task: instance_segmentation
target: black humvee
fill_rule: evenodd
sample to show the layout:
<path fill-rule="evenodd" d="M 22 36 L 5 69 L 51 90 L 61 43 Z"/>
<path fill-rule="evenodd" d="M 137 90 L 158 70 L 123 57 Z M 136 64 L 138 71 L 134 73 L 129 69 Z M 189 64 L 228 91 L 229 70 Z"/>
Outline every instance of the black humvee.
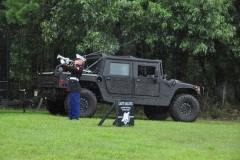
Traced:
<path fill-rule="evenodd" d="M 163 73 L 162 62 L 161 60 L 153 60 L 138 58 L 131 56 L 112 56 L 101 53 L 94 53 L 85 56 L 86 60 L 84 68 L 84 72 L 81 78 L 80 83 L 82 88 L 81 95 L 81 117 L 90 117 L 94 115 L 96 111 L 98 102 L 103 102 L 114 103 L 116 99 L 126 99 L 134 102 L 134 105 L 139 106 L 144 106 L 144 112 L 147 118 L 153 120 L 166 120 L 170 115 L 172 119 L 176 121 L 192 122 L 196 120 L 199 114 L 200 106 L 199 107 L 198 97 L 201 97 L 204 93 L 204 88 L 199 86 L 186 83 L 173 79 L 168 80 Z M 45 99 L 47 99 L 47 108 L 51 114 L 62 113 L 67 113 L 68 108 L 66 87 L 70 73 L 64 71 L 61 67 L 57 66 L 54 72 L 44 72 L 39 74 L 38 85 L 42 92 L 45 92 Z"/>

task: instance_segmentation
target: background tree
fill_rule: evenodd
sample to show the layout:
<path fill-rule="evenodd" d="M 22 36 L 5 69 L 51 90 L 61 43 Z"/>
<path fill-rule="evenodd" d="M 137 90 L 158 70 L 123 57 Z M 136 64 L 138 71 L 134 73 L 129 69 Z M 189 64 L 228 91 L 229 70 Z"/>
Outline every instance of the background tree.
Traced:
<path fill-rule="evenodd" d="M 5 27 L 10 34 L 10 40 L 11 44 L 10 51 L 10 73 L 11 89 L 10 96 L 15 97 L 19 93 L 15 91 L 20 87 L 30 89 L 30 93 L 36 85 L 36 81 L 37 71 L 40 71 L 39 67 L 44 63 L 43 58 L 45 42 L 41 38 L 42 30 L 41 32 L 40 24 L 43 19 L 47 18 L 47 13 L 44 13 L 47 11 L 50 0 L 46 4 L 45 0 L 31 0 L 27 1 L 21 0 L 6 0 L 1 3 L 3 10 L 1 10 L 1 18 L 5 20 L 0 26 L 7 26 Z"/>
<path fill-rule="evenodd" d="M 221 103 L 228 101 L 232 103 L 239 102 L 239 59 L 240 47 L 239 43 L 240 31 L 240 2 L 236 0 L 202 0 L 198 1 L 186 0 L 135 0 L 131 1 L 127 0 L 116 1 L 108 0 L 103 1 L 93 0 L 78 0 L 74 1 L 62 0 L 49 1 L 41 0 L 6 0 L 1 3 L 0 10 L 1 27 L 5 26 L 10 30 L 11 36 L 11 76 L 14 81 L 18 80 L 21 83 L 27 83 L 33 86 L 36 81 L 33 81 L 36 71 L 40 71 L 53 70 L 55 65 L 58 63 L 56 59 L 57 54 L 61 54 L 73 58 L 77 52 L 83 55 L 90 53 L 101 51 L 108 54 L 123 55 L 131 55 L 144 58 L 155 59 L 162 59 L 167 73 L 170 77 L 205 86 L 206 95 L 210 95 L 210 99 L 214 99 L 215 96 L 219 97 Z M 24 69 L 24 73 L 19 70 Z"/>

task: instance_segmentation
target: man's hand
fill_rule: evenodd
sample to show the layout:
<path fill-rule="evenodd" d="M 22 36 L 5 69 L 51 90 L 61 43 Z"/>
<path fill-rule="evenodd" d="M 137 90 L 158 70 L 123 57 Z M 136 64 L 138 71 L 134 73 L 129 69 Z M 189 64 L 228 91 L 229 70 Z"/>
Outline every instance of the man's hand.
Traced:
<path fill-rule="evenodd" d="M 65 63 L 68 64 L 69 64 L 70 60 L 69 58 L 65 58 Z"/>
<path fill-rule="evenodd" d="M 60 61 L 61 64 L 65 64 L 65 62 L 62 58 Z"/>

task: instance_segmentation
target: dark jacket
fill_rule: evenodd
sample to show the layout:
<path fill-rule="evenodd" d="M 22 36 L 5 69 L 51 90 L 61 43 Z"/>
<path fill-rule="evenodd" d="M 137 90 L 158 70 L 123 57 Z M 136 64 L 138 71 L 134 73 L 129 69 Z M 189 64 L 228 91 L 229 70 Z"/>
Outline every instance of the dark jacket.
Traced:
<path fill-rule="evenodd" d="M 64 69 L 71 72 L 71 74 L 69 78 L 67 89 L 67 91 L 72 92 L 80 92 L 81 88 L 80 83 L 80 79 L 83 72 L 83 70 L 81 67 L 79 70 L 75 67 L 69 66 L 66 64 L 62 64 L 64 65 L 61 65 Z"/>

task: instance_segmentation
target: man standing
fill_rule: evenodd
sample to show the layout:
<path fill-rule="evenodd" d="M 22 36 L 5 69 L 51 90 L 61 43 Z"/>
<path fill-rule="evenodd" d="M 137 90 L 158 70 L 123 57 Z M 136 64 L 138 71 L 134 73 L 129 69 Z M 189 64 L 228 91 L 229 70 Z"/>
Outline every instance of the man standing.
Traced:
<path fill-rule="evenodd" d="M 80 95 L 81 87 L 79 82 L 82 74 L 83 70 L 82 66 L 86 60 L 85 58 L 77 54 L 76 53 L 76 58 L 74 62 L 74 66 L 70 66 L 63 60 L 61 60 L 62 67 L 66 70 L 71 72 L 70 78 L 69 79 L 67 88 L 67 92 L 69 92 L 69 111 L 68 116 L 70 120 L 78 120 L 80 116 Z"/>

